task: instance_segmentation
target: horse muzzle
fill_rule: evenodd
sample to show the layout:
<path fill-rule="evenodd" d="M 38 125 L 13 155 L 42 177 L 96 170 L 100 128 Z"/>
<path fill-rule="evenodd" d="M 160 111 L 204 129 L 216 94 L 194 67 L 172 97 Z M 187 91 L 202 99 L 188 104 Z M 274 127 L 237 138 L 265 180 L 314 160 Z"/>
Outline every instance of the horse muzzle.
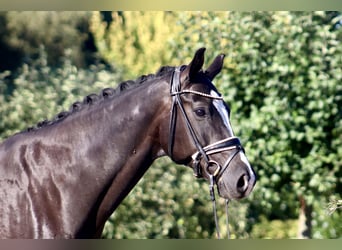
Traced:
<path fill-rule="evenodd" d="M 242 199 L 250 194 L 256 182 L 256 178 L 255 173 L 245 155 L 244 150 L 238 138 L 236 137 L 230 137 L 207 146 L 203 148 L 204 153 L 200 152 L 196 152 L 192 157 L 194 175 L 197 177 L 204 177 L 209 179 L 213 178 L 217 186 L 218 192 L 221 197 L 228 199 Z M 219 162 L 223 162 L 222 166 Z"/>
<path fill-rule="evenodd" d="M 234 155 L 230 163 L 215 179 L 217 185 L 218 193 L 221 197 L 228 199 L 241 199 L 248 196 L 254 188 L 256 181 L 256 177 L 255 173 L 247 159 L 243 151 L 238 151 L 232 155 Z"/>

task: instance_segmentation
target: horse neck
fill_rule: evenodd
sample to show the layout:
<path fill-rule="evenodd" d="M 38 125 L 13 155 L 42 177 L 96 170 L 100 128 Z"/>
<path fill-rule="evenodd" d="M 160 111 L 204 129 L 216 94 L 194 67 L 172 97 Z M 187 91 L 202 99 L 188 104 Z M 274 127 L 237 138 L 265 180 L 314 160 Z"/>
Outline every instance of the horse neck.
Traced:
<path fill-rule="evenodd" d="M 115 209 L 134 186 L 152 163 L 155 158 L 157 158 L 161 149 L 158 143 L 158 126 L 162 118 L 162 114 L 169 113 L 162 109 L 169 108 L 167 104 L 168 97 L 167 82 L 161 83 L 153 82 L 142 85 L 123 93 L 119 96 L 107 102 L 101 107 L 95 107 L 89 113 L 85 112 L 85 116 L 80 115 L 79 119 L 84 125 L 85 129 L 77 135 L 80 139 L 77 143 L 79 146 L 78 154 L 82 156 L 84 164 L 89 161 L 92 165 L 87 174 L 88 178 L 84 178 L 85 183 L 94 179 L 98 180 L 102 179 L 102 185 L 98 186 L 97 193 L 93 193 L 96 204 L 89 204 L 94 207 L 91 214 L 97 218 L 90 218 L 90 220 L 96 220 L 96 231 L 101 232 L 105 222 Z M 88 221 L 83 229 L 86 235 Z M 95 190 L 93 186 L 88 187 Z"/>

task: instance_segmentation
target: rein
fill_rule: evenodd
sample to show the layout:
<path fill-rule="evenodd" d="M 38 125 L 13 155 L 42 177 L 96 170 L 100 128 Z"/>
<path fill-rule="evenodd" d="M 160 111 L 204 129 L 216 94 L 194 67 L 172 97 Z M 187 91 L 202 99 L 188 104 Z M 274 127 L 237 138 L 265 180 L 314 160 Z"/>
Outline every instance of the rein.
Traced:
<path fill-rule="evenodd" d="M 193 169 L 195 177 L 203 177 L 200 162 L 204 159 L 206 166 L 204 169 L 209 177 L 210 184 L 209 185 L 210 197 L 213 204 L 213 209 L 216 228 L 218 238 L 220 239 L 220 232 L 218 222 L 216 206 L 215 191 L 214 187 L 216 182 L 221 176 L 233 159 L 243 148 L 238 137 L 230 137 L 211 144 L 204 147 L 201 144 L 192 126 L 184 108 L 183 103 L 180 97 L 183 94 L 193 94 L 212 99 L 224 100 L 221 96 L 213 96 L 209 94 L 191 90 L 181 90 L 180 76 L 181 72 L 180 67 L 177 67 L 172 75 L 170 85 L 170 94 L 172 98 L 169 133 L 168 151 L 171 158 L 173 158 L 173 150 L 175 135 L 175 131 L 178 107 L 185 121 L 188 132 L 189 132 L 197 151 L 191 156 L 193 161 Z M 228 158 L 223 167 L 215 161 L 209 159 L 209 155 L 219 153 L 225 151 L 229 151 L 232 150 L 237 150 Z M 229 199 L 226 199 L 226 212 L 227 232 L 227 236 L 229 239 L 228 209 Z M 216 165 L 216 169 L 212 175 L 209 171 L 209 167 L 213 166 Z"/>

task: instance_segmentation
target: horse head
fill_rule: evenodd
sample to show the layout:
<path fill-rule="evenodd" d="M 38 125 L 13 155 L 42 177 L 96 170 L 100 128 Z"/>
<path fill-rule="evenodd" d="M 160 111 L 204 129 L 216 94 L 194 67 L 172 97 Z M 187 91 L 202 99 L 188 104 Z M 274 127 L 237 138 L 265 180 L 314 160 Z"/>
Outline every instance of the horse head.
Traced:
<path fill-rule="evenodd" d="M 255 173 L 246 157 L 245 152 L 239 140 L 234 134 L 230 121 L 230 108 L 224 101 L 212 82 L 216 75 L 219 74 L 223 66 L 224 55 L 218 55 L 207 69 L 203 70 L 205 47 L 197 51 L 189 65 L 178 67 L 173 73 L 170 84 L 171 106 L 170 118 L 165 120 L 160 129 L 169 131 L 168 135 L 164 138 L 162 143 L 165 151 L 176 163 L 187 165 L 193 168 L 195 176 L 204 178 L 216 184 L 220 196 L 227 199 L 240 199 L 246 197 L 252 190 L 256 181 Z"/>

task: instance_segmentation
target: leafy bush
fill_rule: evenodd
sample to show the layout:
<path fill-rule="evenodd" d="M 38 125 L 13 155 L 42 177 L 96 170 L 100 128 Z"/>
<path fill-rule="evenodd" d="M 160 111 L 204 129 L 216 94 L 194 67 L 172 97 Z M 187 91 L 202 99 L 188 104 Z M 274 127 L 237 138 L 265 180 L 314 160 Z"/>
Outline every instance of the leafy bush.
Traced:
<path fill-rule="evenodd" d="M 1 26 L 0 35 L 0 46 L 1 50 L 0 55 L 3 55 L 0 59 L 0 70 L 12 70 L 17 68 L 23 62 L 29 63 L 29 60 L 36 59 L 39 55 L 39 50 L 40 46 L 44 46 L 48 54 L 48 64 L 54 66 L 60 64 L 61 60 L 64 56 L 65 49 L 69 49 L 70 55 L 68 56 L 76 66 L 87 66 L 97 60 L 96 57 L 96 50 L 92 35 L 89 30 L 91 12 L 58 12 L 54 11 L 44 12 L 45 11 L 35 12 L 28 11 L 20 12 L 11 11 L 9 12 L 0 12 L 0 19 Z"/>
<path fill-rule="evenodd" d="M 260 221 L 259 223 L 254 226 L 252 230 L 251 235 L 252 238 L 271 239 L 292 239 L 297 237 L 297 221 L 295 220 L 273 220 L 269 221 L 265 216 L 261 216 Z"/>
<path fill-rule="evenodd" d="M 177 33 L 180 28 L 176 23 L 175 13 L 158 11 L 157 12 L 126 11 L 128 12 L 112 12 L 113 19 L 110 25 L 102 20 L 100 13 L 96 12 L 93 15 L 91 29 L 95 37 L 97 46 L 102 57 L 116 66 L 124 70 L 123 74 L 126 79 L 134 78 L 140 75 L 155 72 L 159 67 L 170 63 L 172 58 L 172 51 L 168 50 L 169 46 L 171 42 L 170 38 Z"/>
<path fill-rule="evenodd" d="M 30 64 L 24 64 L 18 71 L 13 73 L 6 71 L 0 75 L 0 86 L 2 86 L 0 98 L 2 98 L 0 108 L 0 138 L 4 138 L 32 126 L 45 119 L 51 119 L 58 113 L 69 108 L 72 103 L 91 93 L 97 93 L 103 88 L 116 85 L 118 81 L 118 74 L 108 71 L 103 65 L 93 66 L 86 70 L 79 68 L 72 64 L 68 57 L 64 58 L 62 66 L 57 68 L 49 66 L 47 62 L 48 58 L 43 47 L 41 47 L 39 59 Z M 6 95 L 3 94 L 9 92 L 12 94 Z M 71 54 L 67 49 L 67 55 Z M 8 90 L 11 86 L 12 90 Z"/>
<path fill-rule="evenodd" d="M 335 224 L 328 216 L 320 217 L 331 195 L 337 193 L 341 193 L 341 180 L 342 104 L 342 88 L 341 84 L 342 74 L 342 64 L 341 29 L 336 29 L 334 25 L 341 16 L 337 16 L 331 21 L 329 13 L 321 12 L 302 13 L 298 12 L 258 12 L 246 13 L 224 12 L 200 13 L 181 13 L 181 24 L 183 31 L 177 40 L 175 49 L 177 57 L 187 55 L 190 48 L 205 45 L 218 51 L 224 51 L 227 55 L 227 63 L 221 78 L 217 80 L 220 84 L 219 88 L 228 102 L 232 104 L 232 121 L 237 135 L 241 136 L 245 146 L 247 154 L 257 171 L 259 178 L 256 188 L 252 196 L 251 216 L 256 218 L 263 213 L 269 218 L 289 219 L 297 217 L 299 209 L 299 197 L 304 197 L 307 205 L 315 208 L 313 215 L 313 237 L 337 237 L 341 232 L 341 227 L 337 227 L 338 233 L 331 234 L 327 230 L 319 235 L 314 232 L 322 230 L 318 221 L 324 220 L 330 227 Z"/>

